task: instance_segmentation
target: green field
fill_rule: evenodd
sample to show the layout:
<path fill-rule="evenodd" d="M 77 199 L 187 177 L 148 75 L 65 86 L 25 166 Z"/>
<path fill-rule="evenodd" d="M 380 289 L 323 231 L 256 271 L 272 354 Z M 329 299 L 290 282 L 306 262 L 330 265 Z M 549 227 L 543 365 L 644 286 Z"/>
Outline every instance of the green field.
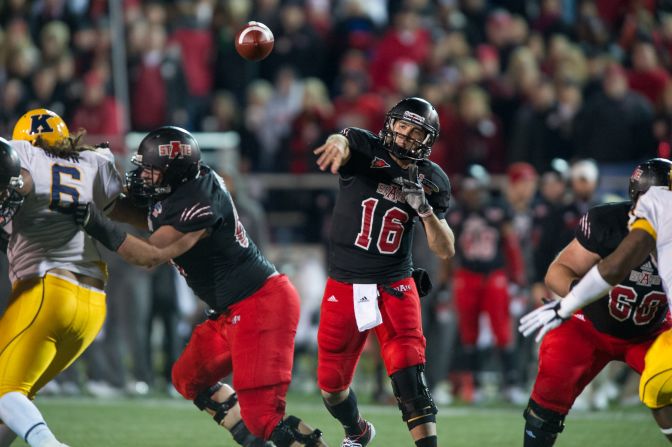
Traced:
<path fill-rule="evenodd" d="M 60 439 L 74 447 L 162 447 L 185 446 L 208 447 L 235 446 L 229 434 L 216 426 L 210 418 L 200 412 L 189 402 L 165 398 L 101 400 L 90 398 L 40 398 L 37 402 L 49 424 Z M 645 408 L 588 413 L 576 413 L 570 417 L 565 431 L 556 446 L 618 447 L 635 446 L 654 447 L 668 445 Z M 487 408 L 443 407 L 438 415 L 439 445 L 446 447 L 502 446 L 521 446 L 523 420 L 520 409 L 509 407 Z M 396 407 L 363 405 L 362 414 L 376 424 L 378 435 L 372 446 L 398 447 L 413 445 Z M 294 395 L 289 397 L 289 412 L 298 415 L 323 430 L 330 447 L 339 446 L 342 432 L 335 421 L 326 413 L 318 398 Z M 16 441 L 12 446 L 24 446 L 23 442 Z"/>

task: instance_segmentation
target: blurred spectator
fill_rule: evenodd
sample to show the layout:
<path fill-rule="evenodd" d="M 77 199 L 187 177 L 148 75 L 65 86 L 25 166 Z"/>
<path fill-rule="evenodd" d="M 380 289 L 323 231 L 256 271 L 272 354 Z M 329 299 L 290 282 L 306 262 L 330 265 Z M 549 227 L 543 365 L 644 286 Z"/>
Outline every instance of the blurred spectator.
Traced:
<path fill-rule="evenodd" d="M 320 39 L 315 29 L 307 20 L 302 0 L 290 0 L 283 3 L 279 11 L 280 22 L 276 28 L 272 29 L 275 39 L 274 49 L 267 59 L 261 62 L 261 73 L 267 79 L 275 79 L 284 67 L 289 66 L 296 72 L 298 77 L 324 77 L 326 50 L 324 46 L 324 41 Z"/>
<path fill-rule="evenodd" d="M 619 65 L 614 63 L 607 67 L 602 84 L 604 90 L 587 99 L 585 105 L 576 117 L 575 125 L 576 155 L 585 158 L 593 158 L 604 163 L 619 163 L 628 166 L 628 171 L 634 162 L 654 157 L 656 146 L 652 131 L 653 117 L 653 110 L 644 97 L 629 90 L 625 70 Z"/>
<path fill-rule="evenodd" d="M 322 81 L 316 78 L 304 79 L 302 108 L 292 122 L 289 140 L 290 158 L 289 172 L 296 174 L 306 173 L 311 170 L 317 171 L 313 150 L 320 145 L 335 128 L 334 123 L 334 110 L 328 95 L 326 87 Z"/>
<path fill-rule="evenodd" d="M 632 69 L 627 72 L 628 84 L 632 90 L 648 98 L 652 106 L 656 106 L 660 100 L 665 86 L 669 82 L 670 77 L 666 70 L 659 65 L 658 58 L 654 47 L 652 43 L 644 41 L 639 41 L 634 46 L 632 52 Z"/>
<path fill-rule="evenodd" d="M 137 59 L 132 60 L 130 64 L 131 121 L 133 129 L 138 131 L 149 130 L 169 123 L 175 125 L 185 126 L 188 121 L 185 109 L 187 94 L 186 82 L 182 71 L 179 53 L 166 46 L 166 33 L 164 27 L 160 25 L 150 25 L 143 41 L 144 45 Z"/>
<path fill-rule="evenodd" d="M 403 9 L 394 16 L 394 27 L 387 31 L 375 47 L 370 69 L 372 86 L 375 90 L 383 92 L 395 92 L 393 74 L 396 66 L 403 62 L 412 62 L 420 66 L 424 65 L 430 54 L 430 35 L 428 31 L 420 27 L 420 18 L 416 12 L 410 9 Z"/>
<path fill-rule="evenodd" d="M 81 105 L 75 110 L 71 124 L 74 129 L 85 128 L 89 135 L 94 135 L 99 137 L 97 142 L 104 141 L 109 141 L 113 150 L 119 150 L 123 145 L 123 138 L 125 134 L 123 119 L 124 112 L 115 98 L 107 94 L 104 75 L 97 71 L 91 71 L 84 76 L 84 90 Z"/>
<path fill-rule="evenodd" d="M 449 173 L 464 171 L 469 164 L 477 163 L 485 166 L 487 170 L 496 173 L 502 173 L 505 168 L 505 148 L 498 119 L 491 113 L 488 95 L 478 87 L 469 87 L 461 92 L 458 99 L 458 119 L 453 136 L 449 137 L 447 163 L 446 167 Z"/>

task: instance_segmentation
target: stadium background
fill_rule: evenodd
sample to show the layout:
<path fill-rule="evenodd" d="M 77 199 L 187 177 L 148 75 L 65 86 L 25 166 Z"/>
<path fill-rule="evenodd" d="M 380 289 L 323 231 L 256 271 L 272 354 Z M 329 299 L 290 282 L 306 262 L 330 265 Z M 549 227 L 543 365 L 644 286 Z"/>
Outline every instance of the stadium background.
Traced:
<path fill-rule="evenodd" d="M 14 122 L 27 110 L 44 106 L 62 115 L 72 131 L 85 127 L 89 143 L 109 140 L 123 170 L 143 133 L 162 124 L 180 125 L 194 132 L 206 151 L 205 160 L 225 176 L 234 193 L 248 232 L 297 283 L 304 301 L 293 396 L 305 410 L 324 414 L 313 386 L 315 327 L 324 279 L 324 246 L 337 183 L 334 177 L 317 172 L 312 151 L 332 131 L 351 125 L 379 131 L 386 111 L 401 98 L 420 94 L 438 107 L 442 131 L 430 157 L 449 173 L 459 199 L 460 178 L 471 163 L 480 163 L 493 174 L 492 193 L 506 198 L 507 185 L 516 179 L 507 170 L 513 162 L 527 161 L 537 170 L 541 187 L 548 173 L 566 179 L 573 173 L 556 160 L 594 159 L 601 171 L 593 201 L 626 197 L 627 176 L 637 162 L 657 155 L 669 158 L 672 139 L 672 2 L 661 0 L 175 0 L 0 0 L 0 135 L 10 137 Z M 104 331 L 83 359 L 46 391 L 78 398 L 46 400 L 45 412 L 61 433 L 73 430 L 80 444 L 109 445 L 71 426 L 64 412 L 80 408 L 82 423 L 129 413 L 141 424 L 140 439 L 155 421 L 158 433 L 163 425 L 146 414 L 160 411 L 173 427 L 194 416 L 177 403 L 166 406 L 161 399 L 174 394 L 164 378 L 193 324 L 203 317 L 198 303 L 168 267 L 148 273 L 126 266 L 111 255 L 110 314 Z M 461 427 L 464 445 L 473 445 L 473 437 L 514 446 L 522 429 L 521 402 L 509 407 L 497 392 L 498 376 L 487 351 L 492 344 L 486 330 L 480 344 L 486 364 L 486 398 L 478 402 L 459 390 L 460 363 L 455 338 L 456 317 L 451 306 L 450 280 L 443 268 L 419 246 L 417 262 L 433 271 L 437 294 L 424 302 L 433 384 L 446 405 L 452 400 L 457 412 L 447 414 L 443 437 L 449 439 L 452 425 Z M 605 436 L 607 446 L 660 443 L 656 428 L 623 385 L 605 380 L 585 399 L 585 409 L 612 407 L 606 415 L 569 417 L 570 430 Z M 272 56 L 259 63 L 246 62 L 234 52 L 234 33 L 250 19 L 264 22 L 274 31 L 276 42 Z M 374 354 L 362 361 L 357 386 L 374 401 L 389 404 L 389 389 L 379 386 L 381 371 Z M 114 445 L 172 445 L 171 436 L 134 443 L 132 430 L 107 429 Z M 526 392 L 534 368 L 533 347 L 520 343 L 522 388 Z M 518 312 L 534 302 L 533 287 L 540 274 L 529 272 L 527 290 L 516 290 Z M 404 435 L 394 408 L 374 407 L 390 420 L 390 446 Z M 199 418 L 199 430 L 187 431 L 187 437 L 230 440 Z M 558 445 L 583 445 L 581 439 L 563 435 Z M 0 304 L 7 298 L 8 283 L 2 274 Z M 80 396 L 112 399 L 102 405 Z M 337 439 L 332 420 L 322 422 Z M 617 369 L 608 375 L 627 384 Z M 134 400 L 147 394 L 155 400 Z M 572 201 L 570 186 L 564 199 Z"/>

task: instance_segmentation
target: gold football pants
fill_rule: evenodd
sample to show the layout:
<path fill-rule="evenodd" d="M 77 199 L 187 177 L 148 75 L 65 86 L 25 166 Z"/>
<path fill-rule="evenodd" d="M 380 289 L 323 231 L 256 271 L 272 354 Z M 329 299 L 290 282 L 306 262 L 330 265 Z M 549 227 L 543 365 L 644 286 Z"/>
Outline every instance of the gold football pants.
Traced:
<path fill-rule="evenodd" d="M 44 277 L 20 281 L 14 284 L 8 308 L 0 320 L 0 396 L 10 392 L 20 392 L 31 398 L 47 383 L 76 360 L 95 338 L 102 326 L 106 313 L 105 293 L 97 289 L 79 285 L 71 280 L 50 274 Z"/>
<path fill-rule="evenodd" d="M 640 381 L 640 399 L 646 406 L 652 409 L 660 408 L 665 406 L 672 405 L 672 329 L 669 329 L 658 336 L 647 352 L 645 359 L 645 366 Z"/>

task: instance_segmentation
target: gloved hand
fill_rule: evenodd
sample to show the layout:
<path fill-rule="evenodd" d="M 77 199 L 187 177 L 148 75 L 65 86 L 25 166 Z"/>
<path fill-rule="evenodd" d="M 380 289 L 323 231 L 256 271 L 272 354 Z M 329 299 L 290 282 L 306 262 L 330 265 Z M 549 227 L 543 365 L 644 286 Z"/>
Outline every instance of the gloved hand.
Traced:
<path fill-rule="evenodd" d="M 418 178 L 418 169 L 416 164 L 411 164 L 408 169 L 409 179 L 401 179 L 402 183 L 402 192 L 404 195 L 406 201 L 418 214 L 421 218 L 428 217 L 433 213 L 433 210 L 427 201 L 423 187 Z"/>
<path fill-rule="evenodd" d="M 536 342 L 540 342 L 546 333 L 559 326 L 571 316 L 564 313 L 562 309 L 562 300 L 551 300 L 542 306 L 528 313 L 521 318 L 518 330 L 523 336 L 527 337 L 539 330 L 536 338 Z"/>

